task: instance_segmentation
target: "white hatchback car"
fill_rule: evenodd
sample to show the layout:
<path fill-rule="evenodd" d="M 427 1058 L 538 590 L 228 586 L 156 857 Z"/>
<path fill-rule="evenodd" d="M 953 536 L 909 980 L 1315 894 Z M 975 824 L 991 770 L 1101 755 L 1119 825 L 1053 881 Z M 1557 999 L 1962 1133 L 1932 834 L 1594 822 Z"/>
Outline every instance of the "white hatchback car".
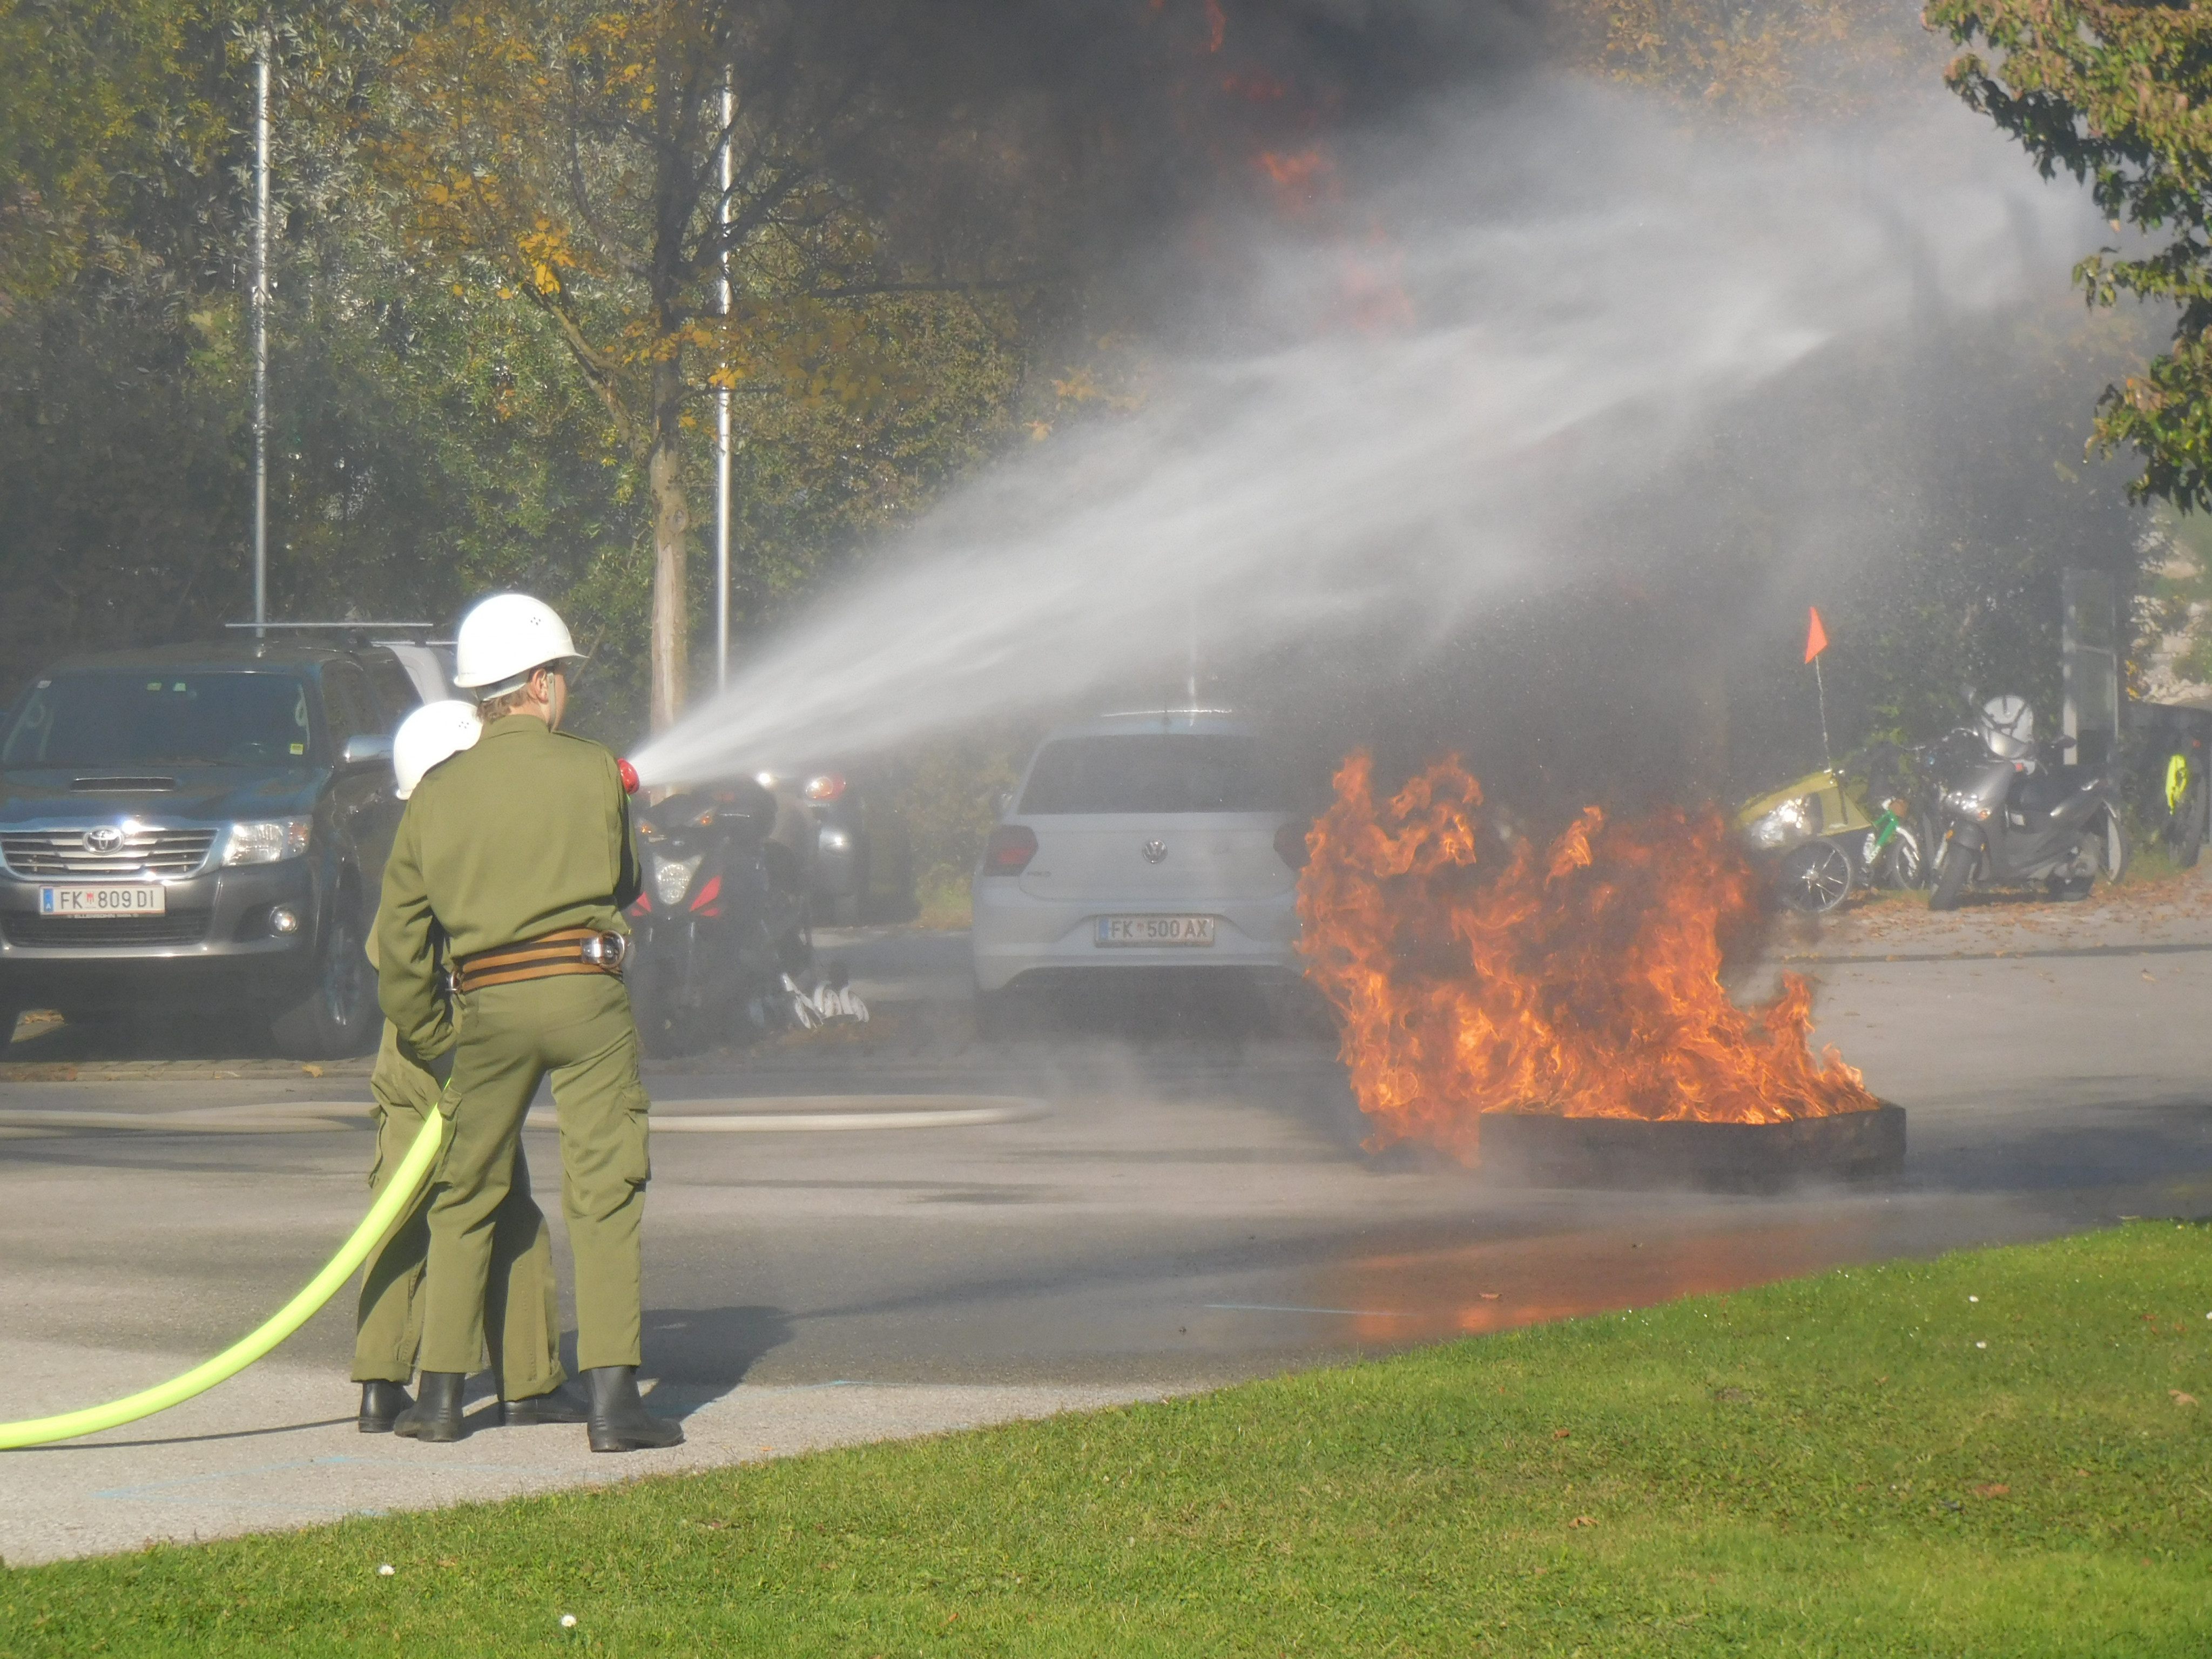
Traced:
<path fill-rule="evenodd" d="M 1297 972 L 1297 868 L 1304 862 L 1306 819 L 1291 806 L 1289 786 L 1257 731 L 1233 714 L 1184 711 L 1111 715 L 1053 731 L 1033 756 L 1000 823 L 992 830 L 973 884 L 972 954 L 980 1006 L 988 1024 L 1002 994 L 1019 977 L 1166 969 L 1242 969 L 1279 977 Z"/>

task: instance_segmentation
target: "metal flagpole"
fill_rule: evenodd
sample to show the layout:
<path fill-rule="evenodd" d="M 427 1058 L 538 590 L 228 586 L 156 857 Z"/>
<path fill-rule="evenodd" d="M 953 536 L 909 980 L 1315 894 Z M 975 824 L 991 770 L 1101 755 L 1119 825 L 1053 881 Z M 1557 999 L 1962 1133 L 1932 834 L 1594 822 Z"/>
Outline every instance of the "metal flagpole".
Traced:
<path fill-rule="evenodd" d="M 1826 712 L 1824 679 L 1817 654 L 1813 662 L 1816 675 L 1816 686 L 1823 742 L 1824 766 L 1832 771 L 1833 766 Z"/>
<path fill-rule="evenodd" d="M 717 392 L 717 432 L 716 586 L 717 605 L 716 667 L 718 690 L 726 684 L 728 676 L 730 615 L 730 554 L 732 470 L 731 387 L 724 383 Z M 731 216 L 731 193 L 733 179 L 732 129 L 734 114 L 734 91 L 726 76 L 720 104 L 722 131 L 720 178 L 721 190 L 716 221 L 726 236 Z M 732 305 L 728 248 L 725 243 L 720 256 L 720 303 L 722 317 L 728 319 Z"/>
<path fill-rule="evenodd" d="M 1197 607 L 1194 598 L 1187 605 L 1187 681 L 1188 707 L 1194 713 L 1199 707 L 1200 670 Z"/>
<path fill-rule="evenodd" d="M 267 337 L 269 233 L 270 208 L 270 32 L 265 23 L 258 40 L 256 66 L 255 131 L 256 210 L 253 244 L 252 312 L 253 369 L 253 427 L 255 467 L 253 528 L 254 585 L 254 620 L 257 639 L 264 638 L 267 622 L 268 362 Z"/>

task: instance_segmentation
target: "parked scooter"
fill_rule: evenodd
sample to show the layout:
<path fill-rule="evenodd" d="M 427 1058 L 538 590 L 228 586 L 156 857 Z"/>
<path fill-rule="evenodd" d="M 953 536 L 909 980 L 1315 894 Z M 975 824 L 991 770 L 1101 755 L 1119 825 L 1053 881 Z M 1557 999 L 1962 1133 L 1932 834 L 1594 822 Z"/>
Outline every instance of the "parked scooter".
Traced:
<path fill-rule="evenodd" d="M 629 912 L 635 935 L 628 977 L 638 1028 L 648 1049 L 677 1052 L 746 1029 L 763 1029 L 782 1021 L 787 1002 L 785 975 L 805 971 L 812 954 L 805 878 L 789 847 L 771 838 L 779 805 L 770 792 L 750 780 L 669 797 L 637 815 L 646 892 Z"/>
<path fill-rule="evenodd" d="M 1936 852 L 1936 880 L 1929 904 L 1933 910 L 1954 909 L 1970 885 L 2022 884 L 2043 880 L 2054 897 L 2085 898 L 2100 874 L 2115 884 L 2124 876 L 2130 854 L 2118 785 L 2112 766 L 2064 766 L 2046 763 L 2034 738 L 2032 710 L 2017 696 L 2000 696 L 1984 704 L 1972 746 L 1954 744 L 1940 798 L 1945 834 Z"/>

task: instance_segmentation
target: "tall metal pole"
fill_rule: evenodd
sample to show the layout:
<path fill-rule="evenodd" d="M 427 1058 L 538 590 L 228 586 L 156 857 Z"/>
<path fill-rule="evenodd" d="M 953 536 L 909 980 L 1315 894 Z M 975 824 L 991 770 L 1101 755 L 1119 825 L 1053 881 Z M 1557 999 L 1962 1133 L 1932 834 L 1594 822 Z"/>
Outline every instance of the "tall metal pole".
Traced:
<path fill-rule="evenodd" d="M 731 608 L 730 566 L 732 465 L 731 389 L 726 383 L 717 389 L 717 422 L 716 592 L 717 599 L 716 669 L 718 690 L 727 684 Z M 734 90 L 726 76 L 720 104 L 722 133 L 719 174 L 721 190 L 716 222 L 726 236 L 731 218 L 731 193 L 733 179 L 732 129 L 734 115 Z M 720 302 L 722 317 L 728 318 L 732 307 L 729 252 L 726 243 L 720 256 Z"/>
<path fill-rule="evenodd" d="M 1833 771 L 1833 763 L 1825 705 L 1825 685 L 1820 660 L 1817 655 L 1813 661 L 1816 674 L 1816 690 L 1823 745 L 1824 769 Z"/>
<path fill-rule="evenodd" d="M 1194 712 L 1199 709 L 1200 661 L 1197 605 L 1194 597 L 1188 602 L 1187 610 L 1187 683 L 1188 707 Z"/>
<path fill-rule="evenodd" d="M 264 637 L 268 617 L 267 577 L 268 441 L 269 435 L 267 318 L 269 291 L 269 237 L 270 207 L 270 33 L 265 25 L 258 40 L 256 66 L 255 131 L 256 214 L 254 228 L 252 313 L 253 368 L 253 427 L 255 467 L 253 530 L 254 557 L 254 620 L 257 641 Z"/>

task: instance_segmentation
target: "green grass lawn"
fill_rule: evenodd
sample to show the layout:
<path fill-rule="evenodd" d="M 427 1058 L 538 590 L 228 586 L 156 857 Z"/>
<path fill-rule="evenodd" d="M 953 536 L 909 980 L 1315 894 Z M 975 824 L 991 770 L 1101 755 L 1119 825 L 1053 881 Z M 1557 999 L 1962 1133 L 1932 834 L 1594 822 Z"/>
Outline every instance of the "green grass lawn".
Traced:
<path fill-rule="evenodd" d="M 969 1654 L 2203 1655 L 2212 1652 L 2212 1275 L 2207 1230 L 2166 1221 L 2043 1245 L 1875 1268 L 1461 1342 L 1386 1361 L 1280 1378 L 1184 1401 L 700 1475 L 8 1573 L 0 1581 L 0 1650 L 9 1653 Z"/>

